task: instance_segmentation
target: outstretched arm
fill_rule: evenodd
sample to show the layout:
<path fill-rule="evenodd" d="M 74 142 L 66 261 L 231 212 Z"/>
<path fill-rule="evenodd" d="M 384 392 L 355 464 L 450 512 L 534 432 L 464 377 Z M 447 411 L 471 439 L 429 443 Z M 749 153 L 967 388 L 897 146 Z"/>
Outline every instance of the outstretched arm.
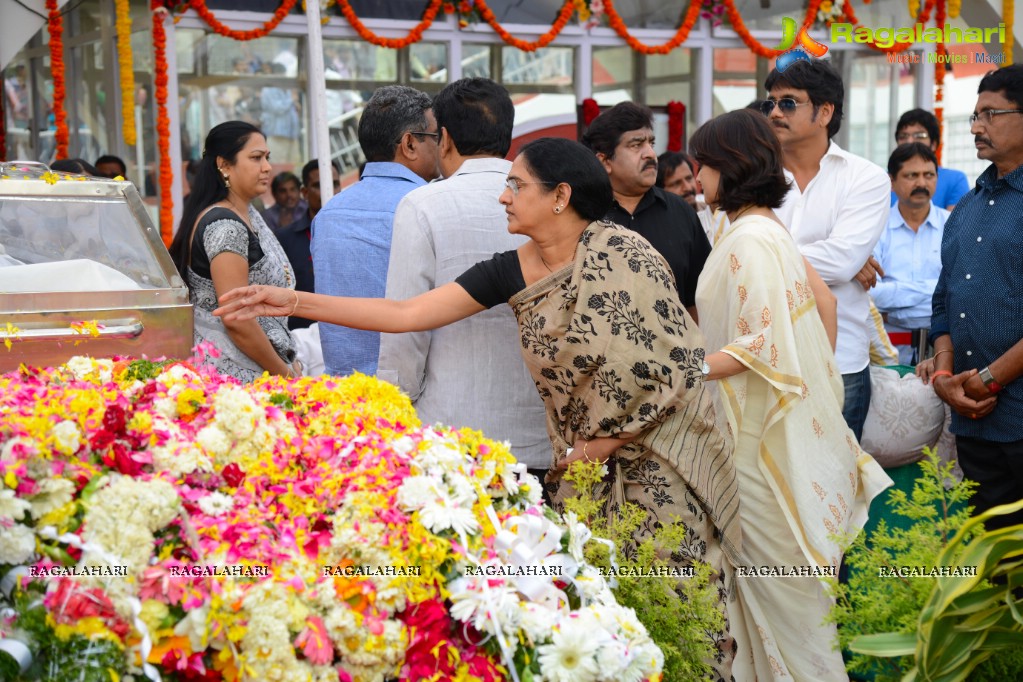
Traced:
<path fill-rule="evenodd" d="M 457 283 L 449 283 L 413 298 L 400 301 L 385 299 L 337 297 L 259 285 L 235 288 L 220 297 L 220 307 L 213 312 L 227 321 L 249 319 L 262 316 L 298 316 L 357 329 L 394 333 L 435 329 L 468 317 L 485 309 Z"/>

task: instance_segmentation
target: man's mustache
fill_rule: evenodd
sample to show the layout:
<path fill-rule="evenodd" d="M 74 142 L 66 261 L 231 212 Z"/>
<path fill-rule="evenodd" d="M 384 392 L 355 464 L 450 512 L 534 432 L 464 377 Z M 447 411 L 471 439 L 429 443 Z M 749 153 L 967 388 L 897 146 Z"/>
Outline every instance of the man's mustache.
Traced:
<path fill-rule="evenodd" d="M 975 136 L 975 144 L 978 143 L 983 143 L 989 146 L 993 146 L 990 139 L 979 136 Z"/>
<path fill-rule="evenodd" d="M 644 164 L 642 170 L 652 169 L 656 170 L 658 166 L 657 162 L 658 161 L 654 160 L 648 162 Z"/>
<path fill-rule="evenodd" d="M 925 188 L 916 188 L 911 192 L 911 196 L 914 195 L 920 194 L 929 198 L 931 195 L 930 191 Z"/>

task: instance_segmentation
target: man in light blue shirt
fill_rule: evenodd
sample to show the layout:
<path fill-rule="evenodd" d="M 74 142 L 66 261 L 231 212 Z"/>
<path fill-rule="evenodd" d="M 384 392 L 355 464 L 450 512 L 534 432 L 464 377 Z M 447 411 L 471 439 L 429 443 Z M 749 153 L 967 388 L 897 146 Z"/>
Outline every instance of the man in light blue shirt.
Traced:
<path fill-rule="evenodd" d="M 936 117 L 932 112 L 922 109 L 912 109 L 902 114 L 896 126 L 895 139 L 898 145 L 910 143 L 923 143 L 936 153 L 941 143 L 941 127 Z M 958 170 L 943 167 L 939 165 L 937 169 L 937 182 L 930 201 L 936 205 L 951 211 L 957 203 L 970 189 L 965 173 Z M 890 203 L 894 206 L 897 200 L 896 194 L 892 191 Z"/>
<path fill-rule="evenodd" d="M 889 215 L 887 226 L 874 250 L 874 257 L 880 264 L 884 275 L 872 292 L 876 307 L 885 315 L 887 331 L 898 349 L 901 364 L 915 364 L 919 336 L 912 336 L 916 330 L 925 330 L 930 326 L 932 297 L 941 269 L 941 242 L 948 211 L 932 203 L 937 180 L 937 159 L 930 147 L 920 142 L 898 146 L 889 159 L 888 168 L 893 190 L 898 198 L 897 204 Z"/>
<path fill-rule="evenodd" d="M 384 297 L 392 235 L 392 224 L 397 204 L 409 192 L 438 176 L 438 131 L 430 96 L 406 86 L 385 86 L 377 89 L 363 111 L 358 130 L 359 141 L 367 161 L 361 180 L 329 201 L 313 220 L 311 249 L 317 294 L 353 297 Z M 333 375 L 347 375 L 357 371 L 371 375 L 376 374 L 380 340 L 380 333 L 320 324 L 320 335 L 326 372 Z"/>

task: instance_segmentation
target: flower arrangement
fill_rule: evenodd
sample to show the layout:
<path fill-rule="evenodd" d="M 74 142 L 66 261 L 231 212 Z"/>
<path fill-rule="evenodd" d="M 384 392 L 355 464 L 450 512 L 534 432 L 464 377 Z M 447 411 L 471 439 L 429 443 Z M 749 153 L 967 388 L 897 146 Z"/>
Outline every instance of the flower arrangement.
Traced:
<path fill-rule="evenodd" d="M 726 14 L 727 8 L 723 0 L 702 0 L 702 9 L 700 13 L 700 17 L 711 21 L 713 26 L 717 27 L 721 26 L 726 18 Z"/>
<path fill-rule="evenodd" d="M 823 0 L 819 5 L 816 20 L 825 26 L 829 26 L 834 22 L 842 20 L 845 15 L 845 0 Z"/>
<path fill-rule="evenodd" d="M 284 379 L 267 375 L 247 386 L 195 362 L 106 361 L 77 356 L 56 369 L 24 368 L 0 377 L 0 599 L 8 610 L 0 623 L 0 677 L 32 680 L 166 679 L 209 682 L 250 679 L 346 682 L 448 680 L 495 682 L 499 680 L 659 680 L 664 658 L 632 611 L 617 604 L 604 578 L 583 558 L 589 532 L 572 517 L 561 518 L 540 503 L 539 485 L 502 445 L 473 431 L 421 426 L 409 401 L 396 388 L 370 377 Z"/>

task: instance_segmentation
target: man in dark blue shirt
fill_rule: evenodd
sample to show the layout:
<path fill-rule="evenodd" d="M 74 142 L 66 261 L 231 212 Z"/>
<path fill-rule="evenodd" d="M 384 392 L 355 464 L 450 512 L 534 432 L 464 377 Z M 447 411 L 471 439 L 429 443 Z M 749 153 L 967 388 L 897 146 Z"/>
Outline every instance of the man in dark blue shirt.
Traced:
<path fill-rule="evenodd" d="M 935 349 L 934 390 L 953 410 L 952 431 L 956 436 L 959 462 L 967 478 L 977 481 L 980 485 L 973 501 L 978 512 L 1023 498 L 1023 381 L 1017 380 L 1023 373 L 1023 65 L 1013 65 L 991 72 L 981 80 L 971 127 L 979 157 L 993 163 L 978 179 L 975 188 L 962 199 L 946 224 L 941 248 L 942 270 L 933 298 L 931 337 Z M 1023 511 L 990 520 L 987 527 L 1000 527 L 1023 523 Z"/>

